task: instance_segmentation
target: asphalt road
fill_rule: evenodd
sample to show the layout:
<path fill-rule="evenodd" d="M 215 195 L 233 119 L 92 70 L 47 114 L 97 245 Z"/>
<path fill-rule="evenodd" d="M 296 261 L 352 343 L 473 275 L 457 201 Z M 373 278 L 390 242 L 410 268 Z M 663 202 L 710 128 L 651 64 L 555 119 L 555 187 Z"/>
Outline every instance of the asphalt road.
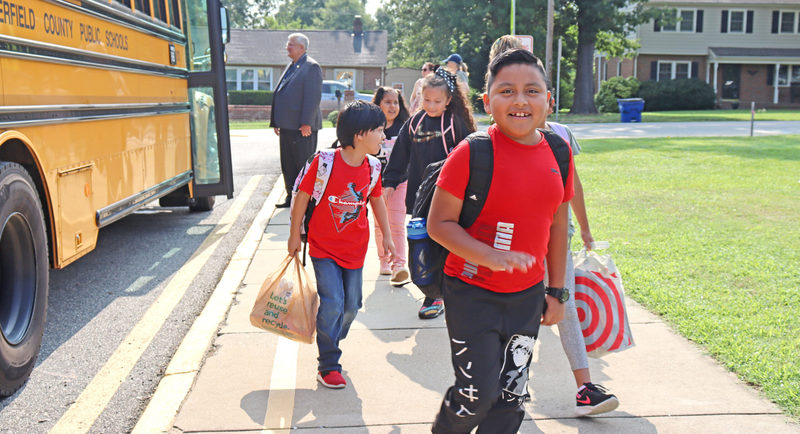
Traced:
<path fill-rule="evenodd" d="M 194 213 L 185 208 L 161 208 L 155 203 L 101 230 L 96 250 L 63 270 L 51 270 L 48 316 L 40 356 L 28 383 L 14 395 L 0 401 L 0 432 L 37 433 L 52 430 L 75 402 L 88 403 L 78 417 L 87 421 L 89 432 L 127 432 L 134 426 L 172 355 L 217 283 L 229 260 L 267 196 L 280 173 L 277 140 L 271 130 L 250 138 L 232 131 L 235 196 L 231 201 L 219 196 L 212 212 Z M 166 310 L 162 322 L 138 323 L 152 310 L 164 303 L 165 291 L 174 291 L 178 277 L 186 274 L 189 259 L 198 254 L 208 255 L 208 261 L 188 269 L 191 274 L 172 310 Z M 152 337 L 136 352 L 132 330 L 152 327 Z M 129 367 L 108 360 L 125 360 L 130 359 Z M 221 226 L 222 216 L 232 221 L 231 225 Z M 246 200 L 239 199 L 245 191 L 251 192 Z M 100 399 L 104 392 L 108 399 Z"/>

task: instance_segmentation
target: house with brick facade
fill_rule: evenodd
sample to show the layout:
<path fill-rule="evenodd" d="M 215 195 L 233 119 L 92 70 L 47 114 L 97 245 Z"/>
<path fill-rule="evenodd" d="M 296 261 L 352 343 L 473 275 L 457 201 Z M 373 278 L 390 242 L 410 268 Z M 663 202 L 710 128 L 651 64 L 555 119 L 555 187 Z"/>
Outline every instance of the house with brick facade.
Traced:
<path fill-rule="evenodd" d="M 226 46 L 227 61 L 226 66 L 227 90 L 274 90 L 284 69 L 290 62 L 286 50 L 286 43 L 289 35 L 296 32 L 304 33 L 309 39 L 308 54 L 318 62 L 322 68 L 324 80 L 335 80 L 344 82 L 354 90 L 373 89 L 383 83 L 387 62 L 387 31 L 362 31 L 354 26 L 354 30 L 257 30 L 232 29 L 230 41 Z"/>
<path fill-rule="evenodd" d="M 687 1 L 649 0 L 650 7 L 669 8 L 676 14 L 677 23 L 668 25 L 653 20 L 638 27 L 636 35 L 641 45 L 632 59 L 609 59 L 598 52 L 595 59 L 597 84 L 613 76 L 634 76 L 641 81 L 686 78 L 698 78 L 710 84 L 716 90 L 718 106 L 725 108 L 747 106 L 754 101 L 758 107 L 800 107 L 800 0 L 705 0 Z"/>

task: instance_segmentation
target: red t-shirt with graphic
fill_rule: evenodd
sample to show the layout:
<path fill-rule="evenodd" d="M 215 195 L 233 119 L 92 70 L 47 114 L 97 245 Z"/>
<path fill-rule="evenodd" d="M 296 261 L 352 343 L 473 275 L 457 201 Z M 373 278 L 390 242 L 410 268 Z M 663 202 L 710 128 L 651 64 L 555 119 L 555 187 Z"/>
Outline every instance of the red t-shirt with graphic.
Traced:
<path fill-rule="evenodd" d="M 516 270 L 512 273 L 501 271 L 492 271 L 488 268 L 469 262 L 454 254 L 449 254 L 444 267 L 445 274 L 458 278 L 465 282 L 494 292 L 507 293 L 522 291 L 541 281 L 544 276 L 544 260 L 546 255 L 550 228 L 555 213 L 561 204 L 570 200 L 573 195 L 573 163 L 570 155 L 570 169 L 565 189 L 557 162 L 548 143 L 543 139 L 533 146 L 520 144 L 501 133 L 495 124 L 488 131 L 493 143 L 494 166 L 492 180 L 486 202 L 475 223 L 466 230 L 472 237 L 499 250 L 524 251 L 536 257 L 535 265 L 525 273 Z M 469 145 L 463 140 L 447 158 L 436 185 L 463 200 L 469 176 Z"/>
<path fill-rule="evenodd" d="M 371 168 L 366 157 L 359 167 L 349 166 L 341 156 L 341 149 L 336 149 L 332 169 L 325 192 L 315 208 L 309 223 L 308 240 L 310 256 L 317 258 L 330 258 L 343 268 L 354 269 L 363 267 L 369 240 L 369 228 L 366 216 L 366 208 L 368 201 Z M 316 157 L 311 164 L 298 189 L 311 195 L 316 177 L 319 157 Z M 381 182 L 379 178 L 371 193 L 371 197 L 380 197 L 382 193 Z"/>

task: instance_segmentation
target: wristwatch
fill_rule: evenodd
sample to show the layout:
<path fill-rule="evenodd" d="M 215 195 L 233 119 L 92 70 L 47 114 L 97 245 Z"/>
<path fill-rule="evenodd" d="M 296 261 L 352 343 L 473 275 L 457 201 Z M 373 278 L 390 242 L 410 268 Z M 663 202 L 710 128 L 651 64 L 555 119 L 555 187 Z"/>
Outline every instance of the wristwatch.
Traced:
<path fill-rule="evenodd" d="M 558 300 L 562 304 L 569 300 L 570 294 L 568 288 L 562 288 L 546 287 L 545 292 L 546 294 L 551 296 Z"/>

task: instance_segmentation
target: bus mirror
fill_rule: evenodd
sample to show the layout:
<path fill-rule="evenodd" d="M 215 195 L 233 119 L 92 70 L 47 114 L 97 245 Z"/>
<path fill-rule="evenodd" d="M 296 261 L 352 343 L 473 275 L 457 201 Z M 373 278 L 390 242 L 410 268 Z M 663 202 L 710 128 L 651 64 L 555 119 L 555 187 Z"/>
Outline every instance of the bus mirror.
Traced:
<path fill-rule="evenodd" d="M 227 44 L 230 40 L 230 32 L 229 17 L 227 8 L 221 6 L 220 11 L 221 31 L 222 37 L 222 41 L 223 45 Z"/>

